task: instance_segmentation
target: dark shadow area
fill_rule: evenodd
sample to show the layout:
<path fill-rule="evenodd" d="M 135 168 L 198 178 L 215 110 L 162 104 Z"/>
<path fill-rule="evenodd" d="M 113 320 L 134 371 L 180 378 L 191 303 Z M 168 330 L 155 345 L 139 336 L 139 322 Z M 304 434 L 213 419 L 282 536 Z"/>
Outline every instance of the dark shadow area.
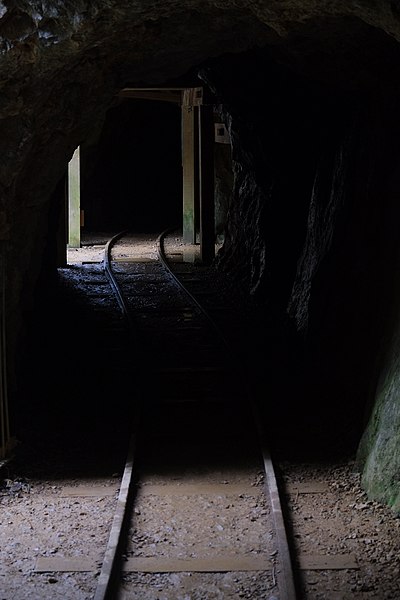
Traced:
<path fill-rule="evenodd" d="M 129 437 L 133 427 L 136 397 L 134 363 L 130 373 L 123 369 L 123 361 L 133 360 L 129 337 L 123 319 L 113 314 L 113 300 L 108 289 L 104 300 L 93 300 L 87 288 L 83 289 L 87 270 L 97 269 L 100 274 L 100 266 L 77 267 L 72 265 L 59 271 L 57 280 L 53 285 L 38 292 L 29 330 L 25 354 L 20 356 L 20 386 L 11 416 L 12 426 L 19 444 L 16 449 L 16 468 L 19 463 L 43 477 L 47 471 L 54 476 L 66 477 L 69 473 L 101 474 L 119 471 L 124 465 Z"/>
<path fill-rule="evenodd" d="M 130 99 L 124 99 L 107 111 L 105 120 L 101 131 L 96 133 L 82 147 L 81 169 L 82 173 L 82 207 L 85 212 L 85 226 L 90 230 L 131 229 L 135 231 L 145 231 L 162 229 L 180 222 L 181 217 L 182 195 L 181 140 L 180 106 L 167 102 Z"/>
<path fill-rule="evenodd" d="M 242 351 L 248 364 L 254 391 L 275 445 L 280 453 L 296 456 L 354 456 L 363 432 L 379 374 L 385 322 L 392 310 L 398 258 L 397 239 L 392 226 L 398 222 L 398 205 L 391 184 L 398 170 L 398 149 L 394 146 L 398 125 L 394 98 L 398 92 L 386 65 L 399 57 L 397 45 L 384 34 L 358 22 L 357 34 L 340 53 L 315 54 L 307 69 L 293 59 L 300 47 L 253 50 L 239 55 L 227 55 L 210 60 L 201 71 L 202 79 L 212 88 L 221 105 L 232 136 L 235 171 L 234 202 L 230 208 L 226 242 L 218 258 L 218 269 L 228 272 L 247 289 L 257 312 Z M 342 62 L 350 54 L 349 71 L 362 67 L 356 79 L 342 79 L 346 71 L 338 67 L 320 74 L 322 65 Z M 368 39 L 378 54 L 367 70 L 361 46 Z M 313 30 L 302 41 L 311 49 L 322 31 Z M 326 24 L 326 45 L 338 40 L 328 35 L 335 27 L 334 20 Z M 343 24 L 351 28 L 355 23 L 350 20 Z"/>

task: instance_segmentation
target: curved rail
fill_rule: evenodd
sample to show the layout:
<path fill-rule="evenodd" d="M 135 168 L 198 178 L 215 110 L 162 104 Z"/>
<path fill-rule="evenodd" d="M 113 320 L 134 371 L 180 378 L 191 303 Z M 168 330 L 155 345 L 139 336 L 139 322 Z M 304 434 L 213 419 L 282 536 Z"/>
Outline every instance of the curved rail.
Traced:
<path fill-rule="evenodd" d="M 128 307 L 117 282 L 112 271 L 111 264 L 111 258 L 112 246 L 122 237 L 126 235 L 127 231 L 122 231 L 117 234 L 110 239 L 105 246 L 103 262 L 103 268 L 113 290 L 119 305 L 123 313 L 129 324 L 130 328 L 133 328 L 133 323 L 130 317 Z"/>
<path fill-rule="evenodd" d="M 168 228 L 161 233 L 157 239 L 157 251 L 159 259 L 163 266 L 178 285 L 187 295 L 193 303 L 194 303 L 216 332 L 228 351 L 232 353 L 231 347 L 220 329 L 215 322 L 204 308 L 182 283 L 179 279 L 173 272 L 167 260 L 163 244 L 164 237 L 172 230 Z"/>
<path fill-rule="evenodd" d="M 249 390 L 247 390 L 249 400 L 252 407 L 255 423 L 258 431 L 264 466 L 277 539 L 279 563 L 280 569 L 277 573 L 277 578 L 280 595 L 280 600 L 296 600 L 297 596 L 293 569 L 291 556 L 276 476 L 271 454 L 266 441 L 266 437 L 258 410 L 254 400 Z M 165 268 L 181 288 L 196 305 L 223 341 L 225 346 L 239 369 L 243 369 L 242 365 L 235 355 L 231 346 L 226 339 L 219 327 L 204 308 L 183 284 L 171 269 L 167 259 L 163 243 L 166 235 L 172 230 L 167 229 L 159 235 L 157 242 L 157 249 L 160 260 Z"/>

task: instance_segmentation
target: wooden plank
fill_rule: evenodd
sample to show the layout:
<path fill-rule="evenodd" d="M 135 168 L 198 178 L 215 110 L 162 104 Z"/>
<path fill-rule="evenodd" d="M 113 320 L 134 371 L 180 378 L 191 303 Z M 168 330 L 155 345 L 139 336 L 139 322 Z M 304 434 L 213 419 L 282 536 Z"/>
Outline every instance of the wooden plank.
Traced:
<path fill-rule="evenodd" d="M 141 495 L 175 496 L 204 495 L 219 495 L 217 496 L 242 495 L 257 496 L 263 492 L 262 487 L 239 484 L 198 484 L 182 484 L 166 485 L 146 484 L 138 487 L 138 491 Z"/>
<path fill-rule="evenodd" d="M 259 555 L 249 556 L 236 556 L 238 555 L 224 556 L 219 555 L 217 556 L 202 558 L 191 558 L 183 559 L 179 558 L 149 557 L 138 557 L 130 558 L 123 564 L 123 570 L 127 572 L 161 573 L 178 572 L 226 572 L 249 571 L 266 571 L 271 569 L 271 564 L 269 560 L 266 556 Z"/>
<path fill-rule="evenodd" d="M 71 558 L 59 557 L 39 557 L 36 561 L 34 572 L 87 572 L 94 571 L 99 567 L 94 560 L 83 556 Z"/>
<path fill-rule="evenodd" d="M 298 561 L 301 570 L 332 570 L 355 569 L 359 568 L 356 558 L 353 554 L 344 554 L 342 555 L 301 555 Z"/>
<path fill-rule="evenodd" d="M 266 571 L 272 568 L 269 558 L 264 555 L 244 556 L 228 555 L 202 558 L 191 558 L 183 559 L 179 558 L 149 557 L 136 557 L 130 558 L 123 563 L 123 571 L 128 572 L 160 573 L 177 572 L 225 572 L 248 571 Z M 36 562 L 34 572 L 40 573 L 49 572 L 89 572 L 96 571 L 100 564 L 93 559 L 85 557 L 75 557 L 71 558 L 61 557 L 39 557 Z"/>
<path fill-rule="evenodd" d="M 113 496 L 117 493 L 118 489 L 117 487 L 95 486 L 86 486 L 83 485 L 79 486 L 67 486 L 62 489 L 58 495 L 62 497 L 94 497 Z"/>

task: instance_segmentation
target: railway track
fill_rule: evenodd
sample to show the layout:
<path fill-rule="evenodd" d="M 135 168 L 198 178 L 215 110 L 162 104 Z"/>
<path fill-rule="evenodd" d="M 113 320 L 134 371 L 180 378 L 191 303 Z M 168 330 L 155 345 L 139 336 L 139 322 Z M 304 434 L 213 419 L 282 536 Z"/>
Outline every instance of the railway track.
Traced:
<path fill-rule="evenodd" d="M 105 332 L 104 368 L 118 384 L 115 393 L 128 385 L 128 405 L 121 406 L 132 429 L 124 472 L 120 483 L 106 482 L 101 490 L 85 490 L 86 504 L 79 514 L 89 514 L 100 498 L 106 498 L 108 514 L 101 513 L 102 531 L 87 534 L 97 541 L 87 557 L 79 549 L 79 558 L 69 561 L 61 558 L 59 570 L 97 573 L 96 590 L 84 597 L 96 600 L 173 599 L 249 598 L 275 600 L 294 600 L 296 596 L 290 555 L 274 470 L 267 444 L 248 390 L 244 370 L 216 322 L 231 309 L 216 287 L 206 288 L 203 267 L 185 264 L 164 253 L 164 234 L 160 235 L 145 257 L 130 254 L 138 239 L 121 232 L 106 244 L 104 265 L 87 265 L 87 290 L 98 302 L 99 343 Z M 110 285 L 121 313 L 110 321 L 110 310 L 103 315 L 103 300 L 109 296 Z M 37 572 L 57 573 L 57 560 L 50 556 L 38 561 Z M 105 528 L 109 531 L 108 540 L 104 539 Z"/>
<path fill-rule="evenodd" d="M 275 475 L 264 434 L 259 428 L 242 363 L 247 348 L 242 330 L 231 325 L 244 322 L 238 304 L 231 303 L 229 285 L 220 285 L 210 269 L 183 261 L 178 242 L 171 234 L 157 241 L 167 249 L 163 265 L 155 236 L 125 236 L 108 243 L 106 269 L 100 261 L 106 238 L 94 249 L 80 255 L 90 260 L 60 271 L 59 301 L 45 304 L 37 330 L 46 349 L 39 352 L 27 382 L 27 394 L 39 386 L 43 395 L 25 406 L 25 418 L 32 438 L 10 466 L 5 483 L 0 481 L 0 596 L 17 600 L 99 599 L 128 600 L 284 599 L 297 597 L 311 600 L 356 597 L 398 597 L 398 585 L 379 553 L 397 523 L 383 523 L 381 509 L 366 501 L 350 465 L 299 462 L 297 446 L 295 461 L 275 448 L 279 479 L 295 561 L 296 591 Z M 110 293 L 109 269 L 115 279 L 113 288 L 120 291 L 120 297 Z M 380 545 L 373 542 L 384 526 Z M 382 581 L 381 570 L 386 569 L 386 581 Z M 177 278 L 191 294 L 179 287 Z"/>
<path fill-rule="evenodd" d="M 146 262 L 113 260 L 113 253 L 131 243 L 128 237 L 119 234 L 106 245 L 105 270 L 129 326 L 133 340 L 140 347 L 135 372 L 140 378 L 141 399 L 140 421 L 132 435 L 112 528 L 94 600 L 146 598 L 231 598 L 244 597 L 292 600 L 296 597 L 289 551 L 273 466 L 262 430 L 250 398 L 243 372 L 229 345 L 206 308 L 208 295 L 216 290 L 205 291 L 201 281 L 187 270 L 171 269 L 163 248 L 163 234 L 157 240 L 157 256 Z"/>

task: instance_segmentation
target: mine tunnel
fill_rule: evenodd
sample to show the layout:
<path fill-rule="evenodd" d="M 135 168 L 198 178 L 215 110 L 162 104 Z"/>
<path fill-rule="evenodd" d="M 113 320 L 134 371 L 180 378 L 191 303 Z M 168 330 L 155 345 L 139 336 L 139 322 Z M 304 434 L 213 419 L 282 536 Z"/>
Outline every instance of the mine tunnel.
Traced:
<path fill-rule="evenodd" d="M 399 107 L 400 14 L 397 2 L 284 2 L 170 2 L 159 3 L 74 3 L 67 7 L 57 2 L 0 2 L 1 70 L 0 128 L 1 252 L 1 463 L 6 470 L 16 454 L 20 471 L 30 452 L 42 456 L 55 442 L 60 458 L 92 429 L 106 438 L 108 428 L 115 428 L 114 442 L 123 450 L 127 424 L 96 398 L 108 385 L 90 342 L 97 332 L 85 329 L 85 315 L 77 298 L 60 293 L 60 270 L 68 269 L 68 168 L 78 147 L 80 151 L 80 249 L 124 229 L 155 233 L 171 227 L 193 236 L 204 252 L 203 263 L 230 279 L 246 303 L 249 326 L 239 343 L 250 373 L 253 392 L 277 454 L 284 460 L 315 462 L 332 459 L 352 462 L 369 502 L 378 502 L 398 516 L 400 508 L 399 297 Z M 194 167 L 190 181 L 212 193 L 212 212 L 205 215 L 197 197 L 195 221 L 205 227 L 188 233 L 184 201 L 189 179 L 184 180 L 184 112 L 194 109 L 211 117 L 212 159 Z M 197 146 L 204 131 L 195 129 Z"/>

